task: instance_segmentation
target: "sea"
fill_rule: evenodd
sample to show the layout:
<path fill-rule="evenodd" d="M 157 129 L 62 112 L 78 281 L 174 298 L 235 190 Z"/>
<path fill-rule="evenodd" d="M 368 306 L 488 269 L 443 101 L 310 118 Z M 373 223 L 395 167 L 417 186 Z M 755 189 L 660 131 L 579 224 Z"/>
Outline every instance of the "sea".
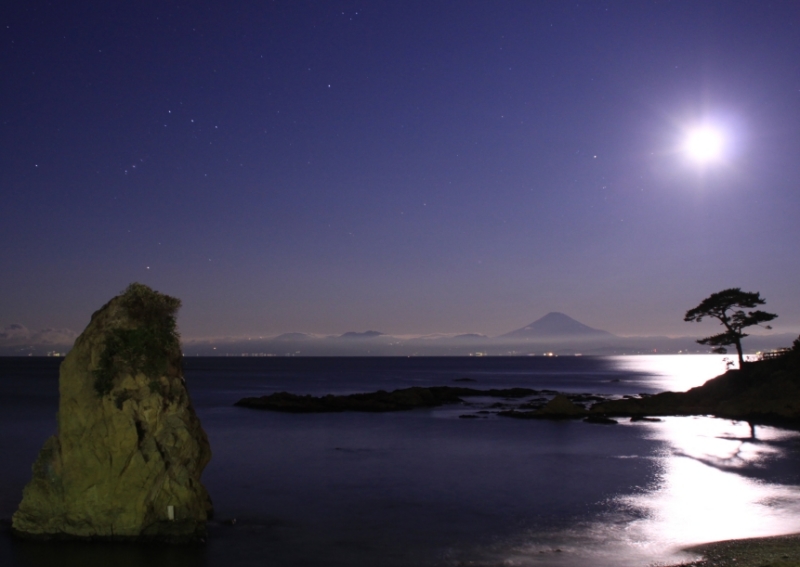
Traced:
<path fill-rule="evenodd" d="M 518 387 L 616 397 L 686 390 L 724 372 L 732 361 L 717 355 L 596 357 L 282 358 L 184 358 L 184 370 L 190 394 L 214 453 L 202 477 L 215 505 L 206 543 L 187 546 L 21 541 L 11 536 L 8 526 L 41 445 L 56 429 L 59 358 L 0 358 L 0 549 L 0 565 L 26 567 L 105 566 L 134 567 L 201 566 L 347 567 L 563 566 L 626 567 L 673 564 L 698 558 L 683 548 L 703 542 L 800 532 L 800 432 L 709 417 L 668 417 L 659 422 L 629 422 L 607 425 L 573 421 L 521 420 L 498 416 L 496 410 L 519 400 L 465 398 L 463 404 L 388 413 L 287 414 L 233 406 L 239 398 L 285 391 L 300 394 L 342 394 L 420 386 L 466 386 L 478 389 Z"/>

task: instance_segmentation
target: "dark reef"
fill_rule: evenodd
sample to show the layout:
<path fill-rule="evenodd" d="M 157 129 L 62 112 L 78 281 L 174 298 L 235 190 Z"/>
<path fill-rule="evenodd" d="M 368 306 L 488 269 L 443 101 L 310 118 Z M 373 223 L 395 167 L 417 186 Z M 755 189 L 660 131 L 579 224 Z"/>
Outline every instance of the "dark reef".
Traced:
<path fill-rule="evenodd" d="M 398 411 L 441 406 L 447 404 L 463 402 L 462 397 L 481 396 L 508 398 L 521 398 L 541 393 L 540 391 L 522 388 L 479 390 L 470 388 L 442 386 L 438 387 L 412 387 L 389 392 L 381 390 L 376 392 L 345 395 L 328 395 L 320 397 L 293 394 L 286 392 L 280 392 L 265 396 L 243 398 L 234 405 L 245 407 L 296 413 L 312 413 L 354 411 L 369 412 L 379 412 Z"/>
<path fill-rule="evenodd" d="M 341 395 L 312 396 L 280 392 L 265 396 L 242 398 L 235 405 L 244 407 L 295 413 L 313 413 L 355 411 L 366 412 L 385 412 L 429 408 L 458 403 L 472 407 L 474 413 L 458 416 L 467 419 L 490 413 L 517 419 L 582 419 L 589 423 L 613 425 L 616 417 L 629 417 L 633 421 L 660 421 L 656 416 L 693 415 L 709 415 L 758 423 L 800 427 L 800 338 L 793 348 L 774 358 L 746 363 L 741 370 L 732 370 L 697 387 L 683 393 L 667 392 L 654 395 L 625 396 L 621 399 L 613 400 L 591 394 L 563 394 L 555 391 L 517 388 L 483 390 L 465 387 L 413 387 L 395 390 Z M 464 401 L 471 397 L 489 397 L 503 399 L 489 405 Z"/>

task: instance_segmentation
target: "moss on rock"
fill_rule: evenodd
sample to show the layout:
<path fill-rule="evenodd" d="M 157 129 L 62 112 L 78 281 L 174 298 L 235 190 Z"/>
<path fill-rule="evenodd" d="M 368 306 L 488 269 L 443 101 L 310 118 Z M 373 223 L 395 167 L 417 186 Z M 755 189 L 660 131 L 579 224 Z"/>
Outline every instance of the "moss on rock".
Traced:
<path fill-rule="evenodd" d="M 159 293 L 142 284 L 133 283 L 117 299 L 121 307 L 126 313 L 131 324 L 130 328 L 121 327 L 112 329 L 108 332 L 98 365 L 93 371 L 95 391 L 101 396 L 108 394 L 113 389 L 115 380 L 119 375 L 125 373 L 136 374 L 141 373 L 152 379 L 169 371 L 169 362 L 180 349 L 175 315 L 181 304 L 179 299 Z"/>

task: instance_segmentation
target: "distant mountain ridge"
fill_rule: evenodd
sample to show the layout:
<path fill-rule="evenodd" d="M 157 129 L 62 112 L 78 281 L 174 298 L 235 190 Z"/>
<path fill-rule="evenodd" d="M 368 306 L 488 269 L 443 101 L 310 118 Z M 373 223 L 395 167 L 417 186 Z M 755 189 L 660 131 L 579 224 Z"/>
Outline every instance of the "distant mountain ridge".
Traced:
<path fill-rule="evenodd" d="M 289 332 L 276 336 L 271 340 L 278 341 L 283 341 L 306 340 L 311 339 L 314 337 L 306 333 L 298 332 Z"/>
<path fill-rule="evenodd" d="M 384 333 L 377 331 L 372 330 L 368 330 L 363 332 L 357 332 L 353 331 L 345 332 L 337 338 L 348 339 L 367 339 L 379 337 L 384 335 Z"/>
<path fill-rule="evenodd" d="M 560 312 L 551 312 L 525 327 L 510 332 L 500 336 L 500 338 L 531 339 L 589 339 L 616 338 L 612 333 L 590 327 Z"/>
<path fill-rule="evenodd" d="M 499 336 L 488 336 L 477 333 L 413 335 L 392 335 L 373 330 L 351 331 L 336 335 L 301 332 L 289 332 L 273 337 L 226 337 L 183 340 L 183 351 L 188 356 L 488 356 L 571 355 L 575 354 L 599 356 L 633 354 L 708 354 L 709 348 L 696 344 L 697 336 L 618 336 L 606 331 L 590 327 L 562 313 L 552 312 L 526 326 Z M 21 326 L 16 325 L 0 330 L 0 356 L 39 356 L 70 351 L 70 345 L 66 342 L 56 346 L 48 342 L 37 343 L 28 333 L 20 340 Z M 753 335 L 746 338 L 743 345 L 748 354 L 789 346 L 798 335 L 792 333 Z"/>

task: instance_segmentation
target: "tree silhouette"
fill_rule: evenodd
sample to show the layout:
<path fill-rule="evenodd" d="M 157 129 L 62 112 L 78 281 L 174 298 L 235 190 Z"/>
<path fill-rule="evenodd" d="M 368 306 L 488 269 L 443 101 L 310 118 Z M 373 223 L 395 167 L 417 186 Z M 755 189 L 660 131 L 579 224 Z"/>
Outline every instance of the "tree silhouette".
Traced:
<path fill-rule="evenodd" d="M 739 368 L 743 368 L 744 363 L 741 339 L 749 335 L 742 332 L 744 328 L 755 325 L 760 325 L 775 319 L 778 315 L 757 310 L 746 312 L 742 309 L 751 309 L 759 305 L 764 305 L 765 301 L 758 292 L 744 292 L 739 288 L 730 288 L 710 295 L 696 307 L 686 312 L 684 321 L 691 321 L 700 322 L 706 317 L 712 317 L 718 319 L 725 328 L 724 332 L 696 341 L 701 344 L 717 347 L 714 351 L 723 354 L 727 352 L 724 346 L 735 345 L 738 354 Z M 771 329 L 768 325 L 764 328 Z"/>

